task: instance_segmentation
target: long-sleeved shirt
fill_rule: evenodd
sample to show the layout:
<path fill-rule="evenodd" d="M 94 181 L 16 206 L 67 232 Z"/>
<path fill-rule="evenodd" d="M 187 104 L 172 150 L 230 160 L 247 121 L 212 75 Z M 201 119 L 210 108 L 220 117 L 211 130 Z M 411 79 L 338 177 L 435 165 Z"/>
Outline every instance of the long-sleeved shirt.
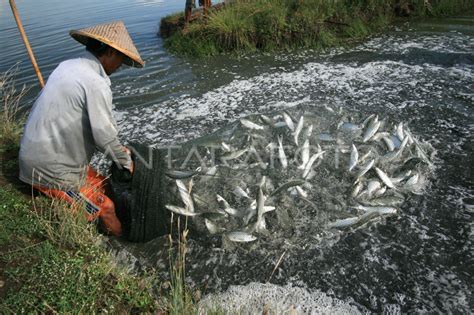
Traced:
<path fill-rule="evenodd" d="M 118 129 L 113 115 L 112 94 L 110 86 L 110 80 L 100 62 L 93 54 L 87 52 L 84 57 L 64 61 L 52 72 L 45 86 L 38 97 L 29 115 L 21 142 L 19 158 L 20 170 L 20 179 L 29 184 L 58 189 L 76 189 L 82 185 L 86 174 L 86 170 L 92 156 L 97 149 L 109 156 L 117 163 L 125 167 L 130 166 L 130 156 L 122 150 L 122 146 L 118 139 Z"/>

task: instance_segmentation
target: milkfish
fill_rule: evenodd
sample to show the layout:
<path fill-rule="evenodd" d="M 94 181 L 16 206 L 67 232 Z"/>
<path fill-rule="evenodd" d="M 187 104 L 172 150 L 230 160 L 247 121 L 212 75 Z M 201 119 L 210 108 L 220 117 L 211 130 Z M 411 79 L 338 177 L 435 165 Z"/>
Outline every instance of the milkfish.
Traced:
<path fill-rule="evenodd" d="M 240 121 L 243 126 L 249 129 L 256 130 L 264 130 L 264 127 L 253 122 L 249 120 L 243 119 L 240 120 Z"/>
<path fill-rule="evenodd" d="M 349 166 L 349 171 L 352 171 L 357 164 L 358 162 L 358 153 L 357 149 L 353 143 L 352 146 L 350 157 Z"/>

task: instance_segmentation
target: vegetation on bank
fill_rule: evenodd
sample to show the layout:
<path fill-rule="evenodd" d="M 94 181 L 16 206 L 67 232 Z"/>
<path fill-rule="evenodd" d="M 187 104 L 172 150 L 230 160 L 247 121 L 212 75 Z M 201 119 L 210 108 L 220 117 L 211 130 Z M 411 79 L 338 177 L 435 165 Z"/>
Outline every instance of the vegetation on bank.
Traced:
<path fill-rule="evenodd" d="M 105 312 L 116 314 L 143 313 L 197 314 L 197 304 L 193 294 L 184 284 L 184 254 L 186 250 L 186 230 L 182 232 L 178 242 L 177 251 L 170 250 L 170 272 L 172 276 L 165 291 L 160 292 L 156 290 L 161 284 L 156 278 L 151 270 L 146 274 L 135 275 L 128 273 L 123 267 L 116 265 L 105 246 L 106 238 L 98 233 L 95 225 L 87 222 L 81 212 L 73 211 L 69 205 L 34 194 L 31 188 L 18 181 L 18 159 L 19 141 L 24 120 L 24 115 L 19 115 L 19 106 L 26 89 L 16 90 L 12 81 L 13 75 L 9 72 L 0 76 L 0 274 L 0 314 L 35 313 L 79 313 L 83 314 Z"/>
<path fill-rule="evenodd" d="M 210 56 L 225 52 L 270 51 L 281 49 L 308 48 L 317 49 L 345 44 L 354 40 L 359 40 L 381 30 L 400 16 L 414 18 L 447 16 L 474 10 L 474 2 L 470 0 L 235 0 L 218 9 L 212 9 L 207 18 L 201 15 L 185 27 L 175 27 L 183 24 L 184 14 L 180 13 L 171 15 L 162 19 L 162 29 L 168 24 L 174 33 L 165 40 L 165 46 L 177 55 L 200 56 Z"/>

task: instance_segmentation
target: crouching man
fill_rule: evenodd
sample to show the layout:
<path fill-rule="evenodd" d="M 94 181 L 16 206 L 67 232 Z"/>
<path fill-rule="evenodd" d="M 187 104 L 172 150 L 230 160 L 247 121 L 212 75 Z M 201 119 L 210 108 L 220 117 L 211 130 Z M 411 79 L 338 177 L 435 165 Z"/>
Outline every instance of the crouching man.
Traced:
<path fill-rule="evenodd" d="M 123 64 L 142 68 L 144 64 L 125 27 L 124 22 L 113 22 L 70 32 L 71 37 L 87 47 L 85 55 L 79 58 L 64 61 L 52 72 L 44 88 L 39 95 L 29 115 L 21 142 L 19 158 L 20 170 L 20 179 L 50 197 L 63 200 L 75 206 L 84 206 L 89 221 L 99 218 L 107 231 L 113 235 L 120 236 L 122 232 L 122 226 L 117 217 L 114 204 L 106 190 L 106 179 L 88 165 L 96 149 L 106 154 L 119 166 L 133 173 L 133 164 L 129 150 L 119 143 L 117 126 L 112 113 L 112 95 L 109 76 Z"/>

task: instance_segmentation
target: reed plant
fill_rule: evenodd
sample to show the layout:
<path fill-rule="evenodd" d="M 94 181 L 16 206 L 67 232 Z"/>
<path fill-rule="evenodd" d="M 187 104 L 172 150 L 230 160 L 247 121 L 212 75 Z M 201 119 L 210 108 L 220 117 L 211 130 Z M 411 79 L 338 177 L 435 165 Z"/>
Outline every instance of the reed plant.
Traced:
<path fill-rule="evenodd" d="M 2 148 L 5 146 L 14 145 L 18 144 L 22 129 L 22 125 L 24 120 L 24 116 L 20 115 L 20 106 L 22 98 L 27 92 L 28 90 L 25 85 L 19 89 L 15 86 L 14 81 L 17 69 L 15 66 L 5 72 L 0 74 L 0 100 L 1 104 L 0 113 L 0 143 L 2 144 Z"/>
<path fill-rule="evenodd" d="M 321 48 L 350 43 L 355 40 L 359 40 L 382 30 L 395 19 L 396 7 L 405 7 L 410 8 L 410 17 L 415 18 L 431 16 L 444 16 L 473 10 L 474 2 L 465 0 L 303 0 L 235 0 L 218 10 L 212 10 L 207 18 L 198 19 L 194 21 L 183 30 L 177 32 L 165 40 L 165 45 L 172 51 L 180 55 L 197 56 L 208 56 L 227 52 L 270 51 L 279 49 L 310 48 Z M 173 15 L 173 19 L 177 19 L 178 15 Z"/>

